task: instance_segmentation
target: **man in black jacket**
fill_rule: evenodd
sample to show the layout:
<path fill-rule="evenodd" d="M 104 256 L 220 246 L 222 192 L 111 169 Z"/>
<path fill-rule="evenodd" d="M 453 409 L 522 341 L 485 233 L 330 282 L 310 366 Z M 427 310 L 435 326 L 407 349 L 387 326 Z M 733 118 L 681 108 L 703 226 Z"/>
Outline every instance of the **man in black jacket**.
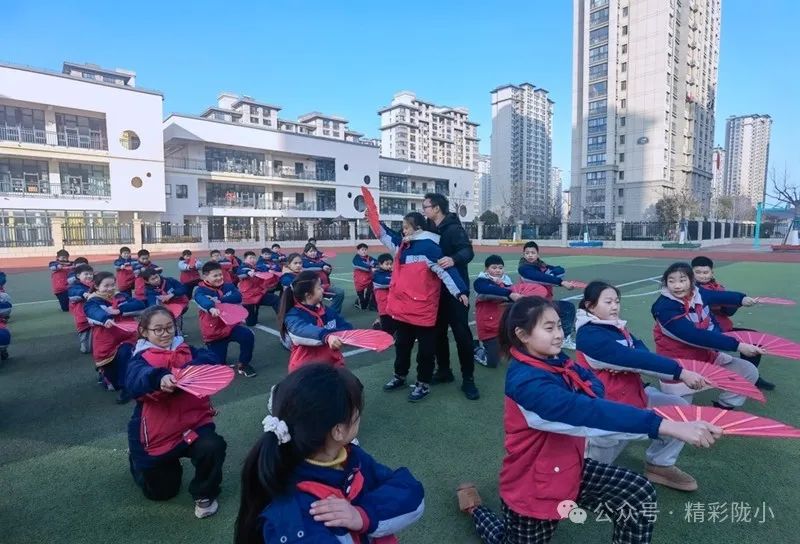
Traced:
<path fill-rule="evenodd" d="M 461 388 L 468 399 L 475 400 L 479 398 L 479 392 L 474 382 L 474 361 L 473 338 L 468 321 L 469 307 L 462 304 L 452 296 L 443 288 L 441 292 L 436 325 L 437 329 L 437 370 L 434 376 L 434 383 L 452 382 L 454 377 L 450 367 L 450 354 L 447 330 L 449 325 L 455 338 L 463 382 Z M 466 286 L 470 285 L 468 270 L 468 264 L 474 257 L 472 244 L 457 215 L 449 212 L 449 203 L 446 197 L 437 193 L 430 193 L 425 195 L 423 203 L 423 213 L 428 219 L 428 229 L 440 235 L 440 246 L 444 255 L 437 263 L 444 269 L 455 267 Z"/>

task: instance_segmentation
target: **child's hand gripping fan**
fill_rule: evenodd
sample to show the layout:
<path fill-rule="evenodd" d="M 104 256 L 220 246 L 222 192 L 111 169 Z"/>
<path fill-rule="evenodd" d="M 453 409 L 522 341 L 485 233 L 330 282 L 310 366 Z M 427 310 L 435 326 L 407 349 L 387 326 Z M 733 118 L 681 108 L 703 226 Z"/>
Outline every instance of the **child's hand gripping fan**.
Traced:
<path fill-rule="evenodd" d="M 722 428 L 725 435 L 753 436 L 781 438 L 800 438 L 800 429 L 782 423 L 768 418 L 756 416 L 742 411 L 727 410 L 714 407 L 689 406 L 658 406 L 651 409 L 666 420 L 678 422 L 704 421 Z"/>
<path fill-rule="evenodd" d="M 261 271 L 254 272 L 254 277 L 258 278 L 264 281 L 266 289 L 270 289 L 278 284 L 283 273 L 281 272 L 275 272 L 269 271 L 265 272 Z"/>
<path fill-rule="evenodd" d="M 683 368 L 701 375 L 711 387 L 745 396 L 763 403 L 766 399 L 763 393 L 754 385 L 738 374 L 720 366 L 699 361 L 684 359 L 677 359 Z M 665 393 L 683 395 L 699 392 L 696 390 L 692 390 L 682 382 L 661 380 L 661 390 Z M 709 389 L 707 387 L 701 390 Z"/>
<path fill-rule="evenodd" d="M 381 230 L 378 209 L 372 193 L 366 187 L 361 187 L 362 195 L 364 199 L 366 208 L 366 217 L 375 236 L 379 238 Z"/>
<path fill-rule="evenodd" d="M 340 339 L 342 343 L 375 351 L 384 351 L 394 344 L 393 336 L 383 331 L 368 329 L 356 329 L 352 330 L 337 331 L 333 334 Z"/>
<path fill-rule="evenodd" d="M 725 333 L 726 335 L 734 338 L 740 342 L 757 346 L 762 348 L 766 353 L 771 355 L 793 359 L 800 360 L 800 344 L 784 338 L 771 334 L 754 331 L 733 331 Z"/>
<path fill-rule="evenodd" d="M 218 303 L 214 306 L 220 313 L 219 318 L 227 325 L 237 325 L 242 322 L 247 318 L 248 314 L 247 310 L 242 306 L 238 304 L 222 303 Z"/>
<path fill-rule="evenodd" d="M 235 373 L 233 369 L 225 365 L 190 365 L 181 369 L 174 374 L 176 381 L 175 386 L 199 398 L 207 397 L 216 393 L 229 385 L 233 379 Z"/>
<path fill-rule="evenodd" d="M 775 297 L 754 297 L 759 304 L 784 305 L 789 305 L 791 306 L 796 305 L 796 302 L 790 299 Z"/>

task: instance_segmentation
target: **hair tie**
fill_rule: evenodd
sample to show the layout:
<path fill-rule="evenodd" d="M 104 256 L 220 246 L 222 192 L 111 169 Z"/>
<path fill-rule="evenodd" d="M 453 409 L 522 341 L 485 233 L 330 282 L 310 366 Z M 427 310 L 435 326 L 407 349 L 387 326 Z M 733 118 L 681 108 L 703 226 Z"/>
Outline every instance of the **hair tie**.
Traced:
<path fill-rule="evenodd" d="M 276 435 L 279 445 L 287 443 L 291 440 L 291 436 L 289 432 L 287 424 L 283 421 L 273 416 L 269 415 L 262 421 L 264 432 L 271 432 Z"/>

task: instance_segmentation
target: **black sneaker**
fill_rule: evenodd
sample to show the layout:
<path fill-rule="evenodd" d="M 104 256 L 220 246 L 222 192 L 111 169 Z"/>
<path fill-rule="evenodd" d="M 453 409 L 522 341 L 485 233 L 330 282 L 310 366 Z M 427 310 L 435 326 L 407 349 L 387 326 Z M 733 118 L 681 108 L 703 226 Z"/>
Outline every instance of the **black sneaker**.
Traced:
<path fill-rule="evenodd" d="M 759 377 L 755 384 L 757 388 L 767 391 L 771 391 L 775 389 L 775 384 L 764 379 Z"/>
<path fill-rule="evenodd" d="M 476 386 L 475 387 L 474 379 L 470 378 L 465 378 L 462 383 L 461 390 L 465 395 L 467 399 L 472 400 L 479 400 L 480 396 L 479 392 Z"/>
<path fill-rule="evenodd" d="M 725 410 L 732 410 L 736 409 L 734 407 L 725 405 L 715 401 L 712 403 L 714 407 Z"/>
<path fill-rule="evenodd" d="M 404 387 L 406 383 L 406 379 L 403 377 L 399 377 L 395 375 L 391 379 L 390 381 L 383 385 L 383 391 L 392 391 Z"/>
<path fill-rule="evenodd" d="M 0 360 L 4 361 L 8 359 L 9 355 L 8 351 L 6 347 L 2 347 L 1 349 L 0 347 Z"/>
<path fill-rule="evenodd" d="M 257 376 L 257 372 L 255 370 L 252 366 L 248 364 L 240 363 L 237 367 L 237 372 L 247 378 L 251 378 Z"/>
<path fill-rule="evenodd" d="M 455 378 L 451 370 L 447 370 L 445 371 L 438 371 L 434 373 L 431 382 L 432 385 L 454 382 Z"/>
<path fill-rule="evenodd" d="M 418 402 L 422 400 L 430 394 L 430 386 L 422 382 L 417 382 L 408 396 L 408 400 L 411 402 Z"/>

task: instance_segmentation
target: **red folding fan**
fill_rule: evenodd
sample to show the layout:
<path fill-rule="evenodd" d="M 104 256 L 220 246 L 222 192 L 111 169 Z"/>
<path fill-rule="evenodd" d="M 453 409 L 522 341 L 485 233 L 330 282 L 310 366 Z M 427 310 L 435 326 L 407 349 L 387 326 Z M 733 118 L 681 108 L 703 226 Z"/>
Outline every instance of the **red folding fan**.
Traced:
<path fill-rule="evenodd" d="M 128 318 L 124 318 L 120 320 L 114 320 L 114 326 L 126 332 L 133 332 L 137 331 L 138 327 L 138 320 Z"/>
<path fill-rule="evenodd" d="M 789 305 L 791 306 L 796 305 L 796 302 L 790 299 L 775 297 L 753 297 L 757 299 L 759 304 L 784 305 Z"/>
<path fill-rule="evenodd" d="M 784 338 L 771 334 L 754 331 L 732 331 L 725 334 L 738 340 L 738 341 L 758 346 L 764 349 L 768 354 L 788 358 L 800 360 L 800 344 Z"/>
<path fill-rule="evenodd" d="M 172 314 L 176 318 L 180 316 L 183 312 L 185 307 L 183 304 L 174 302 L 169 302 L 164 304 L 164 307 L 168 309 Z"/>
<path fill-rule="evenodd" d="M 336 336 L 344 343 L 349 345 L 363 348 L 375 351 L 383 351 L 389 348 L 394 342 L 393 336 L 383 331 L 368 329 L 357 329 L 353 330 L 337 331 L 332 334 Z"/>
<path fill-rule="evenodd" d="M 587 287 L 587 283 L 577 280 L 566 280 L 573 284 L 573 288 L 578 289 L 584 289 Z"/>
<path fill-rule="evenodd" d="M 740 375 L 723 367 L 695 360 L 681 359 L 677 360 L 683 368 L 697 373 L 702 376 L 715 388 L 739 394 L 763 402 L 767 402 L 764 394 L 753 384 Z"/>
<path fill-rule="evenodd" d="M 510 289 L 512 292 L 517 293 L 523 296 L 537 296 L 546 298 L 548 294 L 546 288 L 540 284 L 524 282 L 512 285 Z"/>
<path fill-rule="evenodd" d="M 785 424 L 768 418 L 757 416 L 741 411 L 727 410 L 714 407 L 690 406 L 660 406 L 652 408 L 656 413 L 667 420 L 680 422 L 697 421 L 705 421 L 723 428 L 725 435 L 753 436 L 784 438 L 800 438 L 800 429 Z"/>
<path fill-rule="evenodd" d="M 242 306 L 238 304 L 223 303 L 219 303 L 215 306 L 220 312 L 220 318 L 226 325 L 237 325 L 246 319 L 248 315 L 247 310 Z"/>
<path fill-rule="evenodd" d="M 367 187 L 361 187 L 361 191 L 366 205 L 366 217 L 375 236 L 379 237 L 381 230 L 378 209 L 373 196 Z"/>
<path fill-rule="evenodd" d="M 199 398 L 207 397 L 218 392 L 230 384 L 234 377 L 234 370 L 226 365 L 188 365 L 174 374 L 177 387 Z"/>

